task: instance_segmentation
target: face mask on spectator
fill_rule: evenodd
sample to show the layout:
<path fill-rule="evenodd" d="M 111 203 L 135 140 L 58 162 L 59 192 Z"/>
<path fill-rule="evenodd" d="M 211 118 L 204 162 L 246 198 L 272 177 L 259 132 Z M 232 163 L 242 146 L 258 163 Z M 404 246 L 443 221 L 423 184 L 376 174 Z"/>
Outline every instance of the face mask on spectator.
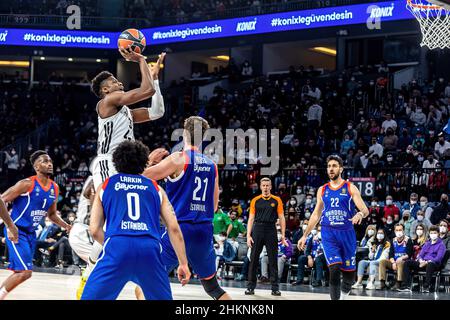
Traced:
<path fill-rule="evenodd" d="M 296 201 L 294 200 L 290 200 L 290 203 L 293 207 L 296 203 Z"/>
<path fill-rule="evenodd" d="M 386 201 L 386 205 L 388 205 L 389 206 L 390 204 L 391 206 L 393 201 L 389 199 L 387 200 Z"/>
<path fill-rule="evenodd" d="M 377 233 L 377 239 L 380 241 L 384 239 L 384 234 L 380 233 Z"/>
<path fill-rule="evenodd" d="M 427 204 L 427 202 L 425 201 L 421 201 L 420 204 L 421 207 L 425 207 Z"/>
<path fill-rule="evenodd" d="M 278 241 L 281 241 L 281 234 L 277 234 L 277 237 Z"/>
<path fill-rule="evenodd" d="M 443 234 L 447 232 L 448 230 L 449 229 L 445 226 L 440 226 L 439 228 L 439 232 Z"/>
<path fill-rule="evenodd" d="M 393 162 L 393 158 L 391 157 L 387 157 L 387 161 L 391 162 L 392 160 Z"/>
<path fill-rule="evenodd" d="M 296 191 L 297 194 L 301 194 L 301 188 L 297 188 Z"/>
<path fill-rule="evenodd" d="M 402 232 L 404 231 L 395 231 L 395 234 L 397 238 L 402 238 L 404 233 Z"/>
<path fill-rule="evenodd" d="M 303 233 L 307 228 L 307 224 L 305 224 L 303 225 L 302 226 Z"/>
<path fill-rule="evenodd" d="M 423 221 L 424 220 L 424 216 L 422 215 L 417 215 L 417 220 L 419 221 Z"/>
<path fill-rule="evenodd" d="M 225 239 L 225 237 L 224 236 L 220 236 L 218 237 L 219 241 L 224 241 Z"/>
<path fill-rule="evenodd" d="M 417 229 L 416 232 L 417 236 L 421 237 L 423 234 L 423 230 L 419 229 Z"/>
<path fill-rule="evenodd" d="M 311 214 L 311 213 L 307 211 L 306 213 L 305 211 L 305 218 L 308 219 L 310 218 Z"/>
<path fill-rule="evenodd" d="M 430 238 L 433 242 L 434 241 L 438 238 L 438 234 L 436 233 L 430 233 Z"/>
<path fill-rule="evenodd" d="M 388 224 L 392 224 L 393 222 L 393 220 L 391 219 L 387 219 L 386 223 Z"/>
<path fill-rule="evenodd" d="M 241 218 L 240 218 L 237 220 L 241 223 L 243 223 L 243 219 Z"/>
<path fill-rule="evenodd" d="M 418 159 L 419 163 L 420 162 L 424 161 L 424 157 L 423 156 L 419 156 Z"/>
<path fill-rule="evenodd" d="M 417 200 L 410 200 L 410 204 L 413 205 L 415 205 L 417 202 Z"/>
<path fill-rule="evenodd" d="M 317 230 L 315 229 L 314 228 L 311 232 L 311 234 L 315 236 L 317 234 Z"/>
<path fill-rule="evenodd" d="M 372 201 L 371 204 L 372 207 L 376 207 L 377 206 L 377 202 L 376 201 Z"/>
<path fill-rule="evenodd" d="M 348 125 L 347 127 L 349 130 L 352 129 L 353 126 L 352 125 Z"/>
<path fill-rule="evenodd" d="M 70 217 L 67 219 L 71 222 L 72 222 L 76 219 L 73 217 L 74 216 Z"/>
<path fill-rule="evenodd" d="M 375 231 L 371 229 L 369 230 L 368 231 L 368 236 L 370 236 L 370 237 L 374 235 Z"/>
<path fill-rule="evenodd" d="M 310 205 L 312 203 L 312 199 L 308 198 L 305 200 L 305 204 Z"/>

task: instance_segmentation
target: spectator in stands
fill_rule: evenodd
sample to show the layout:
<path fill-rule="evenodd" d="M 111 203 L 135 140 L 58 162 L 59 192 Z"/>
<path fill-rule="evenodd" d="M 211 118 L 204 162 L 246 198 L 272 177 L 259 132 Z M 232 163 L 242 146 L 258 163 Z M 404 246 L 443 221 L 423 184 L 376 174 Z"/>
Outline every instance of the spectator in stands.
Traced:
<path fill-rule="evenodd" d="M 8 173 L 7 180 L 8 178 L 8 184 L 12 184 L 16 182 L 18 170 L 20 166 L 18 154 L 17 154 L 15 149 L 13 148 L 9 151 L 11 152 L 4 151 L 5 157 L 5 164 L 7 165 Z"/>
<path fill-rule="evenodd" d="M 410 235 L 411 233 L 411 227 L 413 223 L 415 220 L 412 216 L 409 210 L 404 210 L 402 216 L 402 218 L 399 223 L 403 225 L 404 227 L 404 231 L 406 235 Z"/>
<path fill-rule="evenodd" d="M 231 222 L 229 216 L 223 212 L 221 208 L 220 208 L 215 212 L 213 220 L 213 232 L 215 240 L 218 241 L 219 235 L 221 233 L 227 233 L 228 226 L 229 226 Z"/>
<path fill-rule="evenodd" d="M 238 220 L 237 218 L 238 214 L 235 210 L 231 210 L 229 214 L 230 219 L 230 223 L 227 229 L 227 237 L 233 239 L 237 238 L 238 237 L 245 237 L 246 235 L 246 229 L 243 224 L 243 223 Z"/>
<path fill-rule="evenodd" d="M 423 161 L 422 168 L 425 169 L 434 169 L 438 163 L 438 160 L 435 159 L 433 154 L 429 154 L 426 161 L 425 159 L 424 163 Z M 430 173 L 429 171 L 426 173 Z"/>
<path fill-rule="evenodd" d="M 242 69 L 241 74 L 244 79 L 247 79 L 252 77 L 253 75 L 253 69 L 249 61 L 247 60 L 245 60 L 242 66 Z"/>
<path fill-rule="evenodd" d="M 438 140 L 435 144 L 434 148 L 435 156 L 439 159 L 441 159 L 445 153 L 446 150 L 450 149 L 450 142 L 448 141 L 446 141 L 445 136 L 443 132 L 440 132 L 438 136 Z"/>
<path fill-rule="evenodd" d="M 361 241 L 360 242 L 359 246 L 362 247 L 364 247 L 371 248 L 373 243 L 374 243 L 376 238 L 375 232 L 376 234 L 376 226 L 374 225 L 368 225 L 366 229 L 365 234 Z"/>
<path fill-rule="evenodd" d="M 234 199 L 232 200 L 231 211 L 235 211 L 237 213 L 237 217 L 241 217 L 243 213 L 243 209 L 241 205 L 240 204 L 238 199 Z"/>
<path fill-rule="evenodd" d="M 295 232 L 300 226 L 299 212 L 298 208 L 294 207 L 289 207 L 286 219 L 286 230 L 290 232 L 291 233 Z"/>
<path fill-rule="evenodd" d="M 278 260 L 277 259 L 278 267 L 278 278 L 281 280 L 286 262 L 290 260 L 291 257 L 293 252 L 293 248 L 292 244 L 288 238 L 286 238 L 287 246 L 283 245 L 282 241 L 281 240 L 281 232 L 278 232 L 277 236 L 278 238 L 278 256 L 277 254 Z M 266 255 L 266 257 L 262 257 L 268 265 L 268 260 Z"/>
<path fill-rule="evenodd" d="M 236 255 L 236 252 L 232 245 L 227 241 L 226 240 L 226 232 L 222 232 L 218 235 L 216 244 L 214 244 L 214 247 L 216 255 L 216 267 L 217 273 L 220 278 L 222 267 L 222 265 L 226 262 L 232 262 Z"/>
<path fill-rule="evenodd" d="M 321 126 L 322 120 L 322 108 L 318 103 L 318 101 L 314 102 L 316 103 L 312 103 L 308 109 L 307 117 L 308 123 L 308 137 L 317 136 L 317 131 L 320 126 Z"/>
<path fill-rule="evenodd" d="M 445 244 L 446 244 L 447 249 L 450 249 L 448 246 L 448 244 L 450 244 L 449 230 L 448 228 L 449 224 L 447 220 L 441 220 L 439 226 L 439 236 L 442 240 L 446 242 Z"/>
<path fill-rule="evenodd" d="M 448 195 L 444 192 L 441 196 L 440 200 L 440 204 L 434 208 L 432 215 L 430 220 L 433 225 L 437 225 L 440 221 L 445 219 L 449 221 L 450 215 L 450 208 L 448 202 Z"/>
<path fill-rule="evenodd" d="M 421 196 L 420 199 L 420 210 L 424 212 L 425 214 L 425 218 L 429 220 L 433 211 L 433 208 L 429 205 L 428 200 L 429 199 L 425 196 Z"/>
<path fill-rule="evenodd" d="M 354 125 L 353 121 L 349 121 L 347 125 L 347 129 L 344 131 L 343 135 L 343 139 L 345 142 L 345 136 L 348 135 L 350 139 L 351 140 L 355 142 L 357 141 L 358 135 L 357 131 L 358 130 L 354 129 Z"/>
<path fill-rule="evenodd" d="M 304 277 L 305 267 L 310 268 L 314 267 L 314 258 L 320 245 L 321 241 L 317 236 L 318 232 L 317 228 L 311 231 L 311 235 L 307 237 L 306 248 L 304 254 L 299 256 L 297 260 L 298 267 L 297 272 L 297 280 L 291 283 L 293 285 L 302 285 L 304 282 Z M 306 226 L 302 231 L 306 230 L 307 225 L 307 224 L 303 223 L 303 226 Z"/>
<path fill-rule="evenodd" d="M 415 260 L 428 238 L 428 228 L 425 224 L 419 223 L 416 228 L 415 233 L 411 238 L 413 242 L 413 258 L 411 259 Z"/>
<path fill-rule="evenodd" d="M 385 204 L 386 204 L 383 209 L 384 214 L 383 221 L 384 222 L 386 223 L 388 216 L 391 216 L 393 219 L 393 221 L 399 221 L 400 214 L 400 210 L 399 209 L 393 202 L 393 197 L 390 195 L 389 194 L 386 198 L 386 200 Z"/>
<path fill-rule="evenodd" d="M 398 141 L 398 136 L 397 136 L 392 128 L 388 128 L 386 131 L 386 135 L 383 139 L 383 146 L 385 150 L 386 151 L 390 151 L 394 152 L 397 151 Z"/>
<path fill-rule="evenodd" d="M 393 131 L 394 133 L 397 129 L 397 123 L 392 117 L 390 113 L 387 113 L 385 114 L 386 120 L 383 121 L 381 128 L 381 133 L 383 133 L 387 132 L 388 128 L 391 128 Z"/>
<path fill-rule="evenodd" d="M 370 204 L 369 210 L 368 223 L 371 225 L 375 225 L 377 229 L 381 228 L 384 225 L 383 220 L 384 215 L 383 210 L 380 206 L 378 202 L 378 198 L 377 197 L 373 197 L 371 201 L 371 206 Z"/>
<path fill-rule="evenodd" d="M 442 167 L 442 163 L 438 162 L 435 167 L 435 168 L 429 177 L 429 182 L 428 186 L 431 191 L 432 189 L 432 193 L 431 195 L 433 198 L 438 195 L 439 190 L 443 190 L 447 188 L 448 180 L 447 176 L 445 172 Z"/>
<path fill-rule="evenodd" d="M 401 136 L 399 138 L 397 146 L 399 150 L 406 150 L 409 145 L 412 145 L 413 140 L 409 134 L 408 129 L 409 128 L 404 128 L 403 127 Z"/>
<path fill-rule="evenodd" d="M 425 213 L 423 211 L 419 210 L 417 213 L 417 218 L 412 224 L 410 229 L 410 233 L 411 237 L 416 234 L 415 233 L 416 229 L 419 224 L 423 224 L 424 225 L 428 228 L 431 227 L 432 223 L 425 217 Z"/>
<path fill-rule="evenodd" d="M 416 219 L 417 215 L 417 213 L 420 209 L 420 206 L 418 202 L 418 194 L 416 193 L 411 193 L 410 198 L 410 202 L 403 205 L 402 210 L 408 210 L 413 218 Z"/>
<path fill-rule="evenodd" d="M 439 228 L 433 225 L 429 230 L 430 240 L 426 242 L 419 254 L 417 260 L 410 260 L 405 263 L 404 270 L 404 274 L 405 282 L 398 291 L 409 292 L 411 291 L 410 285 L 413 271 L 425 270 L 426 274 L 422 292 L 426 293 L 430 292 L 430 286 L 432 277 L 434 272 L 439 270 L 446 251 L 445 245 L 439 237 Z"/>
<path fill-rule="evenodd" d="M 385 233 L 389 240 L 394 238 L 395 234 L 394 230 L 395 228 L 394 220 L 392 216 L 388 216 L 386 220 L 386 222 L 383 228 Z"/>
<path fill-rule="evenodd" d="M 346 158 L 347 154 L 350 149 L 355 149 L 355 144 L 354 139 L 353 141 L 347 133 L 344 137 L 344 141 L 341 144 L 340 155 L 344 158 Z"/>
<path fill-rule="evenodd" d="M 57 227 L 58 232 L 56 236 L 57 241 L 49 246 L 47 250 L 41 250 L 42 253 L 46 255 L 51 256 L 53 252 L 57 254 L 57 262 L 56 267 L 62 269 L 64 266 L 64 257 L 66 253 L 70 253 L 71 256 L 72 254 L 72 250 L 69 243 L 68 239 L 68 235 L 66 231 L 66 230 Z"/>
<path fill-rule="evenodd" d="M 406 112 L 409 117 L 411 121 L 419 126 L 424 126 L 426 123 L 427 118 L 425 114 L 423 113 L 422 109 L 423 108 L 419 106 L 415 108 L 415 111 L 411 110 L 407 110 L 409 109 L 407 108 Z"/>
<path fill-rule="evenodd" d="M 386 270 L 389 269 L 397 272 L 397 279 L 396 283 L 392 289 L 395 290 L 400 288 L 403 280 L 404 280 L 403 271 L 404 264 L 407 260 L 412 258 L 413 254 L 413 245 L 412 241 L 409 237 L 405 235 L 403 225 L 399 224 L 395 224 L 395 238 L 391 242 L 390 246 L 389 259 L 385 259 L 380 261 L 379 272 L 380 288 L 378 289 L 382 290 L 386 289 Z"/>
<path fill-rule="evenodd" d="M 377 155 L 380 160 L 383 156 L 384 148 L 381 144 L 379 144 L 377 139 L 376 137 L 372 137 L 371 140 L 372 144 L 369 148 L 369 152 L 366 154 L 366 158 L 370 158 L 375 155 Z"/>
<path fill-rule="evenodd" d="M 44 253 L 46 249 L 57 242 L 57 235 L 60 231 L 57 225 L 52 222 L 47 216 L 45 219 L 45 225 L 37 235 L 37 237 L 34 256 L 38 264 L 42 261 L 41 257 L 39 253 Z"/>
<path fill-rule="evenodd" d="M 358 263 L 357 276 L 357 282 L 351 287 L 355 289 L 363 287 L 362 282 L 364 274 L 369 265 L 369 279 L 367 284 L 366 289 L 371 290 L 375 289 L 375 280 L 378 274 L 380 261 L 387 260 L 389 257 L 390 247 L 390 243 L 387 238 L 385 234 L 383 229 L 379 229 L 376 234 L 376 238 L 373 243 L 369 246 L 369 255 L 367 260 L 362 260 Z"/>

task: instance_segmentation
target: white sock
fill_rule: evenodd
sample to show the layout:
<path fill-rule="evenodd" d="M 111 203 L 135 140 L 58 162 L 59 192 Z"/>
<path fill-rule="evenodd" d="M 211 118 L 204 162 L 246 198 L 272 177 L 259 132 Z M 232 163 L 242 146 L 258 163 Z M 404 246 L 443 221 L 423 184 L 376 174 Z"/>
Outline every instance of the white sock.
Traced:
<path fill-rule="evenodd" d="M 1 287 L 0 290 L 0 300 L 4 300 L 8 293 L 10 293 L 4 288 L 6 287 Z"/>

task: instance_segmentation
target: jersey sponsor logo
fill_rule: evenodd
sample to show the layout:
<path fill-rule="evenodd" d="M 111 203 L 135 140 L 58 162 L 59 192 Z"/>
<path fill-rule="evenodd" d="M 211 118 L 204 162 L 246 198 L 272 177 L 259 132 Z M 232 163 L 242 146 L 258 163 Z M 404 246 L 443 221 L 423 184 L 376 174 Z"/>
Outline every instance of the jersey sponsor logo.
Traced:
<path fill-rule="evenodd" d="M 124 183 L 118 182 L 114 185 L 114 190 L 117 191 L 122 190 L 126 191 L 131 190 L 140 190 L 144 191 L 148 190 L 149 187 L 145 185 L 136 185 Z"/>
<path fill-rule="evenodd" d="M 340 195 L 346 195 L 347 193 L 346 187 L 345 189 L 344 187 L 341 191 Z"/>
<path fill-rule="evenodd" d="M 51 192 L 49 193 L 51 193 L 49 197 L 49 198 L 53 198 L 54 199 L 55 198 L 54 189 L 51 189 Z"/>
<path fill-rule="evenodd" d="M 30 215 L 32 220 L 33 226 L 34 227 L 35 227 L 39 224 L 41 220 L 47 213 L 47 211 L 38 209 L 39 210 L 35 210 L 31 211 Z"/>
<path fill-rule="evenodd" d="M 275 204 L 273 203 L 271 203 L 271 207 L 275 207 Z"/>

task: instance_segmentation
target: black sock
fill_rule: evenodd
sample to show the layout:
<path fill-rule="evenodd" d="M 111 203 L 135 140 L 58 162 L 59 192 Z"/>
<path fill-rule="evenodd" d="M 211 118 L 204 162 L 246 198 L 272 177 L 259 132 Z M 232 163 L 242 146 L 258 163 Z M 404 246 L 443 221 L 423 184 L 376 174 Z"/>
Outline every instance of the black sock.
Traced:
<path fill-rule="evenodd" d="M 330 275 L 330 282 L 329 280 L 330 288 L 330 295 L 332 300 L 339 300 L 340 296 L 341 284 L 341 275 L 340 266 L 338 265 L 333 265 L 329 267 Z"/>

